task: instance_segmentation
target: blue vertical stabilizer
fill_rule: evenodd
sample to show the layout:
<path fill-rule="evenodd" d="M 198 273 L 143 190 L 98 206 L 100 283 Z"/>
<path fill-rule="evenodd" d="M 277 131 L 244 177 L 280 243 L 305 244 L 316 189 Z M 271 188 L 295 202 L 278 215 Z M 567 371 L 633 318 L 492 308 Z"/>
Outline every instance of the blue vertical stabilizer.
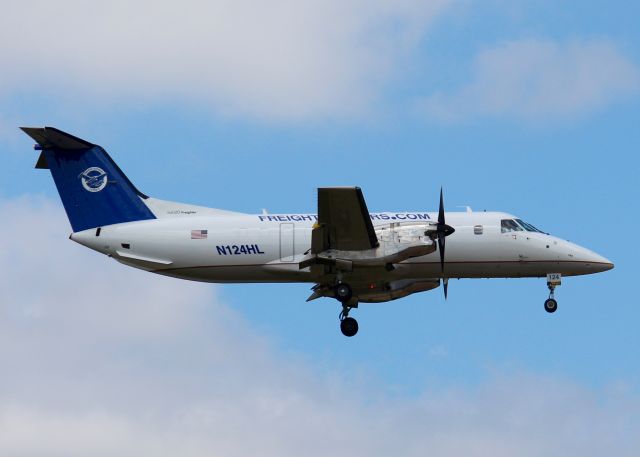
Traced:
<path fill-rule="evenodd" d="M 21 129 L 37 142 L 36 148 L 42 151 L 35 168 L 46 168 L 50 170 L 74 232 L 119 223 L 155 219 L 153 214 L 143 201 L 148 197 L 138 191 L 103 148 L 51 127 L 37 128 L 23 128 Z"/>

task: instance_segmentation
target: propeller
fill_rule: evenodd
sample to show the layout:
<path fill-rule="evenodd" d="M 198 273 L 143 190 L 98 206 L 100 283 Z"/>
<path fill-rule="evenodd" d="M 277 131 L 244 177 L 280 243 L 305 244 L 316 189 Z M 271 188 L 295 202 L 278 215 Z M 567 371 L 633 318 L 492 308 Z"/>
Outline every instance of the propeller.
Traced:
<path fill-rule="evenodd" d="M 445 298 L 447 298 L 448 286 L 448 278 L 445 278 L 444 273 L 445 245 L 446 237 L 455 232 L 454 228 L 446 224 L 443 197 L 443 190 L 441 186 L 440 194 L 440 198 L 438 216 L 438 222 L 436 231 L 440 258 L 442 276 L 443 280 L 443 287 Z"/>

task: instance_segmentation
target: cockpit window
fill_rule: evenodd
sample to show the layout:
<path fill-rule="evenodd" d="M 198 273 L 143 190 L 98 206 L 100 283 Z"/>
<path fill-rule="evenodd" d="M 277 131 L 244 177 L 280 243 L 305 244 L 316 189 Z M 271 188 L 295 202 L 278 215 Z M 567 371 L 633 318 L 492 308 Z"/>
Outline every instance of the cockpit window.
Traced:
<path fill-rule="evenodd" d="M 504 219 L 502 220 L 501 221 L 501 231 L 502 233 L 506 233 L 516 231 L 523 231 L 524 229 L 515 222 L 515 220 L 508 219 Z"/>
<path fill-rule="evenodd" d="M 517 231 L 525 231 L 530 232 L 545 233 L 540 230 L 531 224 L 524 221 L 520 219 L 502 219 L 501 222 L 501 232 L 505 233 Z"/>
<path fill-rule="evenodd" d="M 533 232 L 544 233 L 531 224 L 528 223 L 523 221 L 520 219 L 516 219 L 516 222 L 523 227 L 526 231 Z"/>

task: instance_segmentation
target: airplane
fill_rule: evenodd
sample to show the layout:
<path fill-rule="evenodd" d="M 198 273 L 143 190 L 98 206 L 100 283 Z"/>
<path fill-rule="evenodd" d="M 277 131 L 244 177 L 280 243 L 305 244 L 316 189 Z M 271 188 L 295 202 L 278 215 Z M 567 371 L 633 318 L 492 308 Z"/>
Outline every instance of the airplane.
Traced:
<path fill-rule="evenodd" d="M 386 302 L 442 286 L 446 300 L 449 278 L 501 278 L 546 277 L 549 294 L 543 305 L 548 313 L 556 312 L 558 305 L 553 293 L 564 276 L 591 274 L 612 269 L 615 265 L 610 260 L 592 251 L 544 232 L 515 216 L 504 212 L 475 212 L 468 208 L 463 212 L 445 212 L 441 188 L 438 212 L 389 212 L 369 213 L 360 187 L 323 187 L 318 189 L 317 214 L 249 214 L 155 199 L 139 191 L 102 147 L 52 127 L 33 128 L 21 127 L 36 142 L 34 149 L 41 151 L 35 168 L 50 170 L 72 228 L 70 239 L 129 266 L 176 278 L 217 283 L 277 283 L 301 282 L 314 284 L 308 301 L 323 297 L 335 298 L 342 307 L 339 316 L 341 333 L 350 338 L 358 332 L 358 323 L 349 313 L 361 303 Z"/>

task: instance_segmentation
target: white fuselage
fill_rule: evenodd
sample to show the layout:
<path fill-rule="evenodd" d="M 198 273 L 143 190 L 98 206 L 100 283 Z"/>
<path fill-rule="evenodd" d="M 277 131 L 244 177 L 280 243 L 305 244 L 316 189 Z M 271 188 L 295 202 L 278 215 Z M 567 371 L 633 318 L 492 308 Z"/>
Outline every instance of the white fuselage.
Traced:
<path fill-rule="evenodd" d="M 128 265 L 164 275 L 199 281 L 227 283 L 268 282 L 317 282 L 321 280 L 310 268 L 299 269 L 299 263 L 310 249 L 312 228 L 317 218 L 314 214 L 252 215 L 212 210 L 208 211 L 166 211 L 167 215 L 153 220 L 116 224 L 71 234 L 71 239 Z M 567 276 L 593 273 L 610 269 L 613 265 L 609 260 L 587 249 L 544 233 L 524 231 L 502 232 L 501 219 L 515 219 L 512 215 L 494 212 L 455 212 L 446 214 L 447 223 L 456 229 L 448 238 L 443 276 L 438 251 L 398 263 L 391 271 L 384 269 L 361 269 L 352 273 L 352 282 L 365 281 L 370 282 L 438 278 L 542 277 L 550 273 L 560 273 Z M 419 224 L 437 219 L 435 213 L 371 213 L 373 225 L 378 233 L 384 228 Z"/>

